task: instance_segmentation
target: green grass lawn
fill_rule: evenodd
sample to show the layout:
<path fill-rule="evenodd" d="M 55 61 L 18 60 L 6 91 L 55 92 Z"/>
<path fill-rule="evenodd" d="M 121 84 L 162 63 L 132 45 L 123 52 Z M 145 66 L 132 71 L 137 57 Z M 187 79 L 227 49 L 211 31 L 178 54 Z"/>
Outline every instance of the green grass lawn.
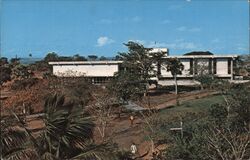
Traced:
<path fill-rule="evenodd" d="M 199 99 L 191 100 L 183 102 L 178 106 L 172 106 L 174 107 L 164 109 L 159 112 L 159 116 L 165 116 L 163 117 L 170 115 L 174 115 L 182 113 L 195 112 L 202 112 L 207 111 L 212 104 L 220 103 L 224 103 L 224 100 L 222 96 L 220 95 L 214 95 L 212 96 L 211 96 Z"/>

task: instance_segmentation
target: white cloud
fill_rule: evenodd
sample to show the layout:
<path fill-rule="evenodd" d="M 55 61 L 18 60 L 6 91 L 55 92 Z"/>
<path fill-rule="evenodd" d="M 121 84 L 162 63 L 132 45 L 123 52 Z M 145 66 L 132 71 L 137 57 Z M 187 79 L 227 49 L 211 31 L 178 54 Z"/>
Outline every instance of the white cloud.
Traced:
<path fill-rule="evenodd" d="M 102 36 L 98 38 L 97 41 L 97 45 L 95 46 L 100 47 L 101 47 L 108 44 L 114 43 L 114 40 L 111 39 L 105 36 Z"/>
<path fill-rule="evenodd" d="M 186 0 L 187 2 L 191 2 L 191 0 Z"/>
<path fill-rule="evenodd" d="M 179 27 L 175 30 L 183 32 L 185 31 L 190 32 L 200 32 L 201 30 L 201 29 L 197 27 L 189 28 L 185 26 L 180 26 L 182 27 Z"/>

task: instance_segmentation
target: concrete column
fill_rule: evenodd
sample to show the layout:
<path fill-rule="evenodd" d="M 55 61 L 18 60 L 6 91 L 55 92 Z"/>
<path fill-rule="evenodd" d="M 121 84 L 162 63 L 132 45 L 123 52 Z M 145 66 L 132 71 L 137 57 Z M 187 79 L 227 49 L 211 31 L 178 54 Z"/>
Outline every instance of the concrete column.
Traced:
<path fill-rule="evenodd" d="M 214 59 L 212 57 L 211 62 L 211 70 L 213 76 L 214 74 Z"/>
<path fill-rule="evenodd" d="M 231 69 L 230 67 L 231 71 L 231 80 L 233 80 L 234 79 L 233 74 L 233 58 L 231 58 Z"/>
<path fill-rule="evenodd" d="M 193 78 L 195 75 L 195 67 L 198 67 L 194 64 L 196 64 L 195 59 L 194 57 L 193 59 L 193 69 L 192 67 L 193 71 Z"/>

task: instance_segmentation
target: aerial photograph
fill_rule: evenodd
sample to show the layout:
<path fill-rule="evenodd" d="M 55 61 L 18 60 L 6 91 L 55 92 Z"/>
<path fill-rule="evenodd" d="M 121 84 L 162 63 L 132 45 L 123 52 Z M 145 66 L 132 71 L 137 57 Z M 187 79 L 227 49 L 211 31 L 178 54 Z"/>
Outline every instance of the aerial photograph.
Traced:
<path fill-rule="evenodd" d="M 250 160 L 250 0 L 245 0 L 0 0 L 0 160 Z"/>

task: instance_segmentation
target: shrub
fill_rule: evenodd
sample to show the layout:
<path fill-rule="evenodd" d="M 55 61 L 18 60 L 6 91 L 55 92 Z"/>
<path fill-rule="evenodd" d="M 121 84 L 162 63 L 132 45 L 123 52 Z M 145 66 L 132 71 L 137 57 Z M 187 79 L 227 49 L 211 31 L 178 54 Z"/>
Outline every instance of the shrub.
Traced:
<path fill-rule="evenodd" d="M 11 89 L 16 90 L 23 90 L 27 88 L 29 88 L 36 84 L 37 82 L 38 84 L 38 78 L 29 78 L 31 79 L 16 80 L 14 82 L 11 87 Z"/>

